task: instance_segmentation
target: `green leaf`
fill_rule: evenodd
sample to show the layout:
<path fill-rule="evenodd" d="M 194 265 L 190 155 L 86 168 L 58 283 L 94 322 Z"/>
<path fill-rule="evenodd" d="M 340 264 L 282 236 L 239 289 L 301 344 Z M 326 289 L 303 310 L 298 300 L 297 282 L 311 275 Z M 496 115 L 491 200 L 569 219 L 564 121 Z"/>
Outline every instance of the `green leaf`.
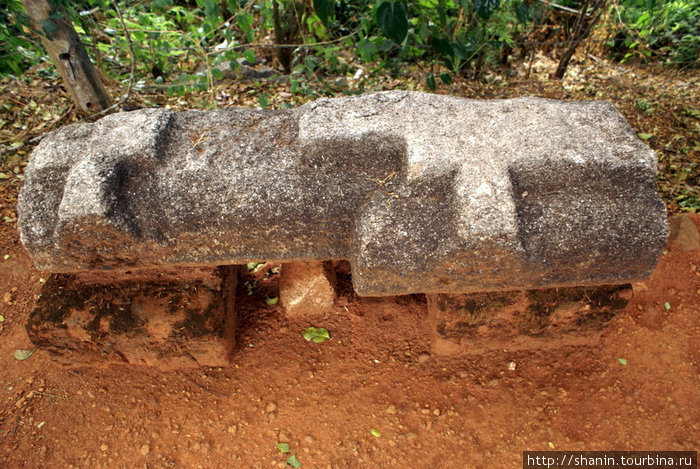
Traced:
<path fill-rule="evenodd" d="M 0 315 L 0 323 L 4 322 L 5 320 L 4 316 L 2 315 Z"/>
<path fill-rule="evenodd" d="M 665 302 L 664 305 L 664 306 L 666 310 L 670 310 L 671 308 L 671 304 L 669 302 Z"/>
<path fill-rule="evenodd" d="M 474 0 L 474 7 L 476 12 L 478 16 L 485 20 L 489 18 L 494 11 L 500 6 L 500 0 Z"/>
<path fill-rule="evenodd" d="M 440 75 L 440 79 L 442 80 L 444 84 L 449 85 L 452 83 L 452 75 L 448 73 L 444 73 Z"/>
<path fill-rule="evenodd" d="M 269 105 L 269 101 L 267 95 L 263 93 L 262 93 L 258 95 L 258 101 L 261 108 L 264 109 Z"/>
<path fill-rule="evenodd" d="M 145 32 L 141 31 L 134 31 L 131 33 L 133 38 L 134 39 L 139 42 L 143 42 L 145 41 L 147 37 Z"/>
<path fill-rule="evenodd" d="M 250 64 L 254 64 L 256 61 L 256 56 L 254 50 L 250 49 L 246 49 L 243 54 L 246 61 L 250 63 Z"/>
<path fill-rule="evenodd" d="M 220 13 L 219 6 L 217 0 L 198 0 L 197 3 L 199 7 L 203 6 L 205 15 L 208 20 L 214 21 L 218 20 L 221 14 Z"/>
<path fill-rule="evenodd" d="M 300 468 L 303 466 L 295 455 L 291 455 L 285 462 L 295 468 Z"/>
<path fill-rule="evenodd" d="M 370 62 L 374 60 L 375 55 L 377 52 L 377 48 L 373 42 L 366 39 L 363 39 L 357 43 L 355 49 L 360 57 L 364 62 Z"/>
<path fill-rule="evenodd" d="M 381 433 L 377 430 L 373 428 L 370 431 L 370 433 L 374 436 L 378 438 L 381 437 Z"/>
<path fill-rule="evenodd" d="M 313 4 L 314 10 L 317 15 L 325 25 L 329 25 L 334 13 L 335 4 L 334 0 L 313 0 Z"/>
<path fill-rule="evenodd" d="M 431 41 L 431 44 L 435 50 L 439 52 L 443 57 L 453 57 L 454 53 L 453 49 L 449 41 L 443 38 L 433 37 Z"/>
<path fill-rule="evenodd" d="M 245 13 L 236 15 L 236 21 L 238 26 L 246 33 L 251 27 L 253 25 L 254 19 L 253 15 L 250 13 Z"/>
<path fill-rule="evenodd" d="M 406 36 L 408 31 L 408 22 L 407 11 L 405 5 L 399 1 L 392 2 L 390 1 L 384 1 L 377 9 L 377 22 L 383 35 L 398 44 L 402 43 Z"/>
<path fill-rule="evenodd" d="M 308 327 L 302 334 L 305 340 L 310 341 L 317 343 L 321 343 L 330 338 L 329 332 L 325 328 L 313 327 Z"/>
<path fill-rule="evenodd" d="M 460 41 L 454 41 L 451 45 L 453 51 L 455 56 L 461 60 L 468 60 L 472 54 L 474 54 L 476 50 L 476 46 L 472 43 L 468 43 L 466 44 Z"/>
<path fill-rule="evenodd" d="M 624 358 L 618 358 L 618 362 L 623 365 L 627 365 L 627 360 Z"/>
<path fill-rule="evenodd" d="M 430 73 L 426 75 L 426 83 L 429 88 L 434 91 L 436 88 L 436 83 L 435 76 L 431 73 Z"/>
<path fill-rule="evenodd" d="M 276 305 L 278 303 L 279 297 L 275 297 L 271 298 L 267 297 L 265 301 L 266 301 L 266 304 L 272 306 L 272 305 Z"/>
<path fill-rule="evenodd" d="M 224 76 L 222 71 L 220 69 L 216 68 L 211 68 L 211 72 L 212 76 L 213 79 L 218 81 L 223 79 Z"/>
<path fill-rule="evenodd" d="M 282 453 L 288 453 L 290 450 L 290 445 L 287 443 L 278 443 L 277 446 L 278 450 Z"/>
<path fill-rule="evenodd" d="M 647 140 L 652 138 L 653 136 L 653 134 L 645 133 L 638 133 L 638 137 L 643 140 Z"/>
<path fill-rule="evenodd" d="M 14 358 L 21 361 L 25 360 L 32 356 L 35 351 L 35 349 L 29 350 L 16 349 L 14 353 Z"/>

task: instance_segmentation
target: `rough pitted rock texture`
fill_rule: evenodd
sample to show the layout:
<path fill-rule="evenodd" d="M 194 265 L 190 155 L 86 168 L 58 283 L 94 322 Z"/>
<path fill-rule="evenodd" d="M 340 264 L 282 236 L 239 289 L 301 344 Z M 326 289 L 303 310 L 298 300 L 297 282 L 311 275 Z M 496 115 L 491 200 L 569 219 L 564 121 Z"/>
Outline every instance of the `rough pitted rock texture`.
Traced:
<path fill-rule="evenodd" d="M 345 259 L 351 262 L 355 289 L 360 295 L 375 296 L 427 292 L 470 292 L 626 282 L 651 274 L 668 233 L 665 209 L 654 188 L 656 157 L 639 139 L 612 104 L 603 102 L 565 102 L 533 98 L 484 101 L 410 92 L 387 92 L 335 99 L 321 99 L 293 110 L 267 111 L 244 109 L 175 112 L 165 109 L 148 109 L 108 116 L 94 123 L 69 126 L 46 137 L 32 154 L 19 204 L 21 238 L 39 268 L 59 272 L 99 269 L 129 269 L 151 266 L 197 266 L 237 264 L 263 259 L 285 263 Z"/>

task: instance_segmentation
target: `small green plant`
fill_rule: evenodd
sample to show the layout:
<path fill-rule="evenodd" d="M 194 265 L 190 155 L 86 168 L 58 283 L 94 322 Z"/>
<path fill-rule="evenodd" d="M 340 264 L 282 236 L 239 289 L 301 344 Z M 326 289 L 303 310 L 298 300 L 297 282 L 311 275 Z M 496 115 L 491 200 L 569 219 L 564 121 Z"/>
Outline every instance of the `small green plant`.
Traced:
<path fill-rule="evenodd" d="M 698 65 L 698 56 L 700 52 L 700 0 L 676 0 L 665 2 L 654 0 L 622 0 L 618 8 L 618 17 L 622 22 L 616 42 L 610 45 L 618 49 L 622 47 L 626 52 L 622 58 L 624 62 L 635 58 L 644 61 L 655 59 L 690 67 Z"/>
<path fill-rule="evenodd" d="M 635 101 L 635 107 L 638 111 L 645 112 L 649 112 L 653 110 L 653 106 L 647 101 L 643 99 L 642 99 Z"/>

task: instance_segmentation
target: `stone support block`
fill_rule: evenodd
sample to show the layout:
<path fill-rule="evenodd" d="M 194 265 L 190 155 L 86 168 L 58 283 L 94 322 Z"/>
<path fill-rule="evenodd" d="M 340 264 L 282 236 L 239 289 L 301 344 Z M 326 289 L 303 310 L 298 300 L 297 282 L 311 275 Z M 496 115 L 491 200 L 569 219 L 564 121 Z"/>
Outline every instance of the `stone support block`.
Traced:
<path fill-rule="evenodd" d="M 105 362 L 150 365 L 163 368 L 176 368 L 200 366 L 226 366 L 235 345 L 235 306 L 236 274 L 223 269 L 179 269 L 175 271 L 124 273 L 114 276 L 90 273 L 74 274 L 51 274 L 42 288 L 41 296 L 27 323 L 27 332 L 32 342 L 57 356 L 59 360 L 71 365 Z"/>
<path fill-rule="evenodd" d="M 335 275 L 331 262 L 310 262 L 308 263 L 289 263 L 281 265 L 279 287 L 280 303 L 285 313 L 291 317 L 308 316 L 326 313 L 332 309 L 336 295 L 335 286 L 336 282 Z"/>
<path fill-rule="evenodd" d="M 466 294 L 427 294 L 428 324 L 433 333 L 432 352 L 439 355 L 448 355 L 463 352 L 482 352 L 489 349 L 513 349 L 546 346 L 549 339 L 565 337 L 570 345 L 580 345 L 597 339 L 598 335 L 612 318 L 626 307 L 632 296 L 631 285 L 614 285 L 609 286 L 560 288 L 524 291 Z"/>

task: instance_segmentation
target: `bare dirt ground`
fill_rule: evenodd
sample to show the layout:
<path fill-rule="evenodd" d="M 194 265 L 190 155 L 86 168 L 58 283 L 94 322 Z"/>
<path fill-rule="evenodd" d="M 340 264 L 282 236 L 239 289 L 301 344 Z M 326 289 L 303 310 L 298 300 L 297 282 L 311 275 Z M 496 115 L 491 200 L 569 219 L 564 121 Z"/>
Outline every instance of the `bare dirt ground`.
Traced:
<path fill-rule="evenodd" d="M 471 354 L 468 348 L 448 356 L 430 355 L 432 332 L 422 295 L 380 299 L 361 299 L 343 288 L 333 314 L 302 320 L 287 320 L 276 305 L 266 305 L 263 291 L 251 297 L 240 291 L 242 319 L 238 337 L 240 348 L 229 367 L 171 370 L 129 365 L 63 367 L 41 348 L 23 362 L 12 357 L 16 349 L 33 349 L 24 328 L 46 274 L 35 270 L 19 241 L 14 221 L 16 197 L 21 181 L 14 176 L 0 183 L 0 215 L 7 218 L 0 226 L 0 394 L 0 467 L 15 468 L 125 468 L 196 467 L 284 468 L 293 453 L 305 468 L 392 467 L 431 468 L 521 468 L 523 450 L 699 450 L 700 434 L 700 250 L 686 251 L 670 242 L 650 280 L 635 286 L 634 296 L 626 308 L 612 319 L 597 340 L 582 343 L 566 336 L 525 349 L 500 348 Z M 646 85 L 624 75 L 599 98 L 615 100 L 635 127 L 645 119 L 629 110 L 629 101 L 644 95 Z M 576 98 L 558 85 L 529 83 L 529 94 Z M 300 333 L 310 325 L 328 328 L 332 339 L 316 345 L 303 339 Z M 479 93 L 486 96 L 512 95 L 519 91 L 483 88 Z M 289 443 L 291 453 L 281 454 L 276 444 Z M 674 132 L 659 126 L 660 137 Z M 692 221 L 700 228 L 700 217 L 693 215 Z"/>

